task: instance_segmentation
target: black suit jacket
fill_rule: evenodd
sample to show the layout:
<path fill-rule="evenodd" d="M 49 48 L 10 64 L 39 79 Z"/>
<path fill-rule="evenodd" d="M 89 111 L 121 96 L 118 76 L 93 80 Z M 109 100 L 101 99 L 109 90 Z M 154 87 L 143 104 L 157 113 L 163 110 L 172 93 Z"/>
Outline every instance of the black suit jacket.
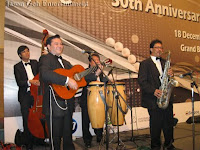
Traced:
<path fill-rule="evenodd" d="M 50 111 L 50 89 L 49 85 L 52 84 L 54 84 L 63 85 L 64 87 L 67 77 L 53 72 L 55 69 L 62 68 L 61 64 L 59 62 L 57 57 L 50 53 L 48 53 L 48 54 L 41 57 L 40 58 L 39 64 L 40 78 L 41 82 L 44 83 L 44 87 L 43 104 L 43 112 L 45 115 L 49 115 Z M 53 98 L 51 99 L 53 110 L 53 115 L 56 116 L 62 116 L 64 115 L 64 111 L 63 111 L 59 108 L 56 105 L 53 99 Z M 73 112 L 74 106 L 74 98 L 67 100 L 68 109 L 72 112 Z M 65 68 L 65 69 L 69 69 L 72 68 L 72 65 L 67 61 L 63 59 L 62 61 Z M 58 97 L 56 97 L 60 106 L 64 108 L 66 107 L 65 101 L 62 99 Z M 51 96 L 52 98 L 52 95 Z"/>
<path fill-rule="evenodd" d="M 139 70 L 138 79 L 139 84 L 142 91 L 142 107 L 144 107 L 150 109 L 154 109 L 158 108 L 157 103 L 157 97 L 155 96 L 154 95 L 155 90 L 160 88 L 161 83 L 159 77 L 160 75 L 158 70 L 155 64 L 151 58 L 151 57 L 141 62 Z M 161 60 L 162 69 L 164 69 L 165 61 L 166 60 L 161 59 L 160 62 Z"/>
<path fill-rule="evenodd" d="M 24 94 L 27 92 L 28 85 L 27 80 L 28 82 L 28 77 L 24 66 L 22 62 L 22 61 L 14 65 L 14 73 L 17 84 L 19 86 L 18 97 L 18 101 L 21 102 L 23 101 Z M 38 64 L 37 60 L 30 60 L 32 70 L 34 77 L 38 72 Z"/>

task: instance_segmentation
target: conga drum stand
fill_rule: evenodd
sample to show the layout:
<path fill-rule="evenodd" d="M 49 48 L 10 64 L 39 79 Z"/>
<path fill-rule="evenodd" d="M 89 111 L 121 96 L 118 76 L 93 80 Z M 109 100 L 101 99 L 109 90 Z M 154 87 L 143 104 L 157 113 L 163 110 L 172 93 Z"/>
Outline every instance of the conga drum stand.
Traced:
<path fill-rule="evenodd" d="M 109 141 L 109 143 L 110 145 L 113 141 L 114 143 L 115 138 L 117 138 L 117 141 L 118 145 L 116 149 L 118 149 L 119 145 L 121 147 L 119 149 L 125 148 L 125 145 L 120 138 L 119 133 L 119 121 L 118 117 L 119 119 L 118 112 L 119 114 L 118 110 L 119 112 L 118 107 L 119 106 L 116 106 L 117 110 L 117 126 L 116 126 L 117 128 L 117 133 L 115 129 L 116 129 L 113 125 L 110 125 L 108 126 L 108 123 L 107 126 L 110 128 L 108 128 L 107 132 L 108 130 L 109 132 L 108 134 L 105 135 L 107 135 L 110 133 L 111 130 L 112 132 L 114 137 Z M 116 105 L 119 105 L 117 104 L 119 99 L 117 98 L 116 98 L 112 101 L 116 101 Z M 110 114 L 107 114 L 107 120 L 109 118 L 108 115 Z M 116 96 L 118 96 L 117 94 Z M 111 123 L 111 120 L 110 121 Z"/>
<path fill-rule="evenodd" d="M 114 79 L 113 73 L 111 71 L 111 74 L 113 79 L 114 85 L 113 83 L 113 88 L 114 92 L 112 92 L 116 94 L 114 100 L 116 101 L 115 105 L 116 104 L 117 111 L 116 115 L 117 113 L 117 135 L 118 139 L 117 142 L 118 144 L 116 148 L 117 149 L 125 148 L 125 145 L 120 138 L 119 131 L 119 105 L 122 105 L 118 103 L 120 103 L 119 97 L 123 98 L 122 99 L 130 110 L 131 110 L 130 106 L 128 105 L 120 93 L 117 88 L 116 83 Z M 114 139 L 116 137 L 115 135 Z"/>
<path fill-rule="evenodd" d="M 114 127 L 113 126 L 109 126 L 109 133 L 111 130 L 114 136 L 109 142 L 110 145 L 113 141 L 114 143 L 115 138 L 117 137 L 118 139 L 118 135 L 117 132 L 116 132 Z M 122 146 L 123 144 L 125 147 L 125 145 L 119 137 L 119 144 L 120 142 Z"/>

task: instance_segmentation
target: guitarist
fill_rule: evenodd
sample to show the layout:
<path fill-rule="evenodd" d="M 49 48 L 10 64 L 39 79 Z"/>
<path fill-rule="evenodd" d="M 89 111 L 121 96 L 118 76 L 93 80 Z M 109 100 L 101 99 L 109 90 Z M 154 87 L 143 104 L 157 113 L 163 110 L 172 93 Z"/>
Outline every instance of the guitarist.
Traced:
<path fill-rule="evenodd" d="M 68 69 L 72 68 L 72 67 L 71 63 L 63 59 L 62 59 L 61 55 L 63 51 L 63 46 L 62 41 L 59 35 L 55 35 L 48 38 L 46 42 L 49 53 L 48 54 L 41 57 L 39 62 L 40 68 L 39 68 L 41 80 L 43 81 L 44 85 L 43 108 L 43 112 L 46 118 L 48 127 L 51 147 L 51 149 L 58 150 L 62 149 L 61 148 L 61 138 L 63 138 L 63 150 L 73 150 L 75 149 L 74 145 L 72 141 L 72 116 L 74 108 L 74 98 L 73 98 L 66 100 L 59 98 L 56 94 L 54 98 L 54 93 L 52 89 L 51 88 L 50 84 L 55 84 L 62 85 L 75 90 L 78 88 L 77 82 L 73 79 L 65 76 L 60 75 L 54 72 L 55 69 L 62 68 Z"/>
<path fill-rule="evenodd" d="M 82 126 L 83 138 L 85 145 L 86 148 L 90 148 L 91 146 L 92 136 L 89 130 L 90 119 L 89 119 L 87 103 L 87 86 L 85 87 L 83 89 L 80 104 L 82 112 Z M 91 82 L 94 81 L 108 82 L 108 80 L 107 78 L 103 76 L 102 72 L 103 68 L 103 65 L 101 65 L 100 58 L 98 54 L 94 53 L 88 56 L 89 63 L 89 68 L 92 67 L 96 66 L 97 63 L 101 69 L 97 69 L 96 71 L 89 74 L 85 76 L 85 79 L 87 83 L 87 85 Z M 99 143 L 101 142 L 103 129 L 101 128 L 99 129 L 94 129 L 94 131 L 97 137 L 97 142 Z"/>

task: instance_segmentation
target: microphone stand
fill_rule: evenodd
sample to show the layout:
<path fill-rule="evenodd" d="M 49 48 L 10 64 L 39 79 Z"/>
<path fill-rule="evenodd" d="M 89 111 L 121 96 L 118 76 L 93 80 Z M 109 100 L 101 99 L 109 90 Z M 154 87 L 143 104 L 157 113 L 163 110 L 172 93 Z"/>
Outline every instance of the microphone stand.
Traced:
<path fill-rule="evenodd" d="M 113 93 L 115 94 L 116 92 L 115 98 L 117 110 L 117 130 L 118 142 L 117 140 L 118 145 L 116 149 L 118 149 L 119 148 L 120 150 L 119 145 L 120 147 L 120 142 L 123 143 L 124 148 L 125 147 L 123 142 L 120 140 L 119 131 L 119 105 L 120 101 L 119 100 L 119 96 L 120 96 L 130 110 L 131 110 L 130 106 L 128 105 L 122 96 L 117 89 L 115 80 L 114 79 L 113 72 L 111 72 L 111 73 L 113 80 L 114 83 L 112 84 L 114 91 Z"/>
<path fill-rule="evenodd" d="M 108 150 L 109 146 L 109 142 L 108 129 L 108 114 L 107 116 L 108 110 L 107 104 L 106 97 L 107 99 L 106 93 L 107 89 L 106 88 L 107 86 L 106 85 L 108 81 L 110 81 L 108 77 L 99 66 L 92 57 L 91 54 L 90 52 L 89 56 L 90 55 L 92 61 L 96 64 L 98 70 L 99 69 L 100 69 L 102 73 L 105 77 L 106 78 L 109 80 L 103 83 L 105 83 L 104 86 L 104 90 L 105 104 L 105 113 L 106 127 L 106 150 Z"/>
<path fill-rule="evenodd" d="M 132 109 L 134 104 L 132 103 L 132 99 L 131 101 L 133 95 L 131 91 L 131 70 L 128 70 L 129 74 L 129 82 L 130 80 L 129 84 L 129 88 L 130 96 L 129 97 L 130 101 L 130 105 L 131 109 L 130 108 L 131 114 L 131 136 L 130 140 L 126 140 L 129 141 L 130 141 L 134 142 L 134 143 L 136 146 L 137 148 L 138 146 L 136 142 L 135 142 L 135 138 L 133 132 L 134 134 L 133 127 L 133 113 Z M 133 90 L 134 92 L 134 89 Z"/>
<path fill-rule="evenodd" d="M 120 68 L 113 66 L 110 68 L 115 69 L 121 71 L 119 72 L 127 73 L 131 72 L 134 73 L 138 74 L 138 73 L 133 71 Z M 108 67 L 110 67 L 109 65 Z"/>
<path fill-rule="evenodd" d="M 106 124 L 106 150 L 108 150 L 109 146 L 109 142 L 108 129 L 108 113 L 107 115 L 108 111 L 108 107 L 109 106 L 105 105 L 105 110 L 106 116 L 105 114 Z M 105 82 L 104 87 L 104 91 L 105 101 L 107 105 L 106 98 L 107 100 L 107 93 L 106 95 L 107 91 L 107 85 Z"/>
<path fill-rule="evenodd" d="M 195 131 L 194 116 L 194 86 L 195 86 L 198 92 L 198 94 L 200 94 L 198 88 L 197 84 L 196 83 L 193 78 L 192 74 L 189 75 L 192 81 L 191 85 L 192 97 L 191 96 L 192 102 L 192 128 L 193 142 L 193 150 L 195 150 Z"/>
<path fill-rule="evenodd" d="M 113 92 L 113 96 L 114 96 L 116 102 L 117 112 L 117 137 L 118 137 L 117 141 L 118 145 L 117 143 L 117 148 L 116 148 L 117 150 L 120 145 L 119 130 L 119 114 L 118 103 L 119 99 L 118 92 L 116 86 L 115 80 L 114 79 L 113 72 L 111 72 L 111 74 L 113 79 L 114 85 L 113 83 L 113 88 L 115 92 Z M 116 94 L 118 95 L 115 95 Z"/>
<path fill-rule="evenodd" d="M 118 91 L 116 87 L 115 81 L 114 78 L 113 73 L 111 72 L 114 83 L 115 84 L 111 84 L 114 86 L 114 90 L 117 94 L 116 96 L 117 112 L 117 119 L 118 135 L 118 144 L 117 149 L 119 145 L 120 147 L 119 140 L 120 142 L 119 135 L 119 126 L 118 111 L 118 104 L 119 96 L 121 97 L 129 109 L 132 111 L 130 107 L 126 102 L 119 92 Z M 106 101 L 106 88 L 104 88 L 105 102 L 106 103 L 105 107 L 105 111 L 106 115 L 105 114 L 106 120 L 106 150 L 108 150 L 109 146 L 109 142 L 108 129 L 108 119 L 107 112 L 108 114 L 108 109 Z M 111 81 L 108 77 L 98 65 L 94 60 L 91 55 L 92 54 L 89 54 L 91 58 L 92 62 L 93 60 L 96 65 L 98 70 L 99 69 L 100 69 L 102 73 L 109 82 L 111 82 Z M 114 69 L 119 69 L 123 71 L 128 71 L 126 70 L 114 67 L 111 68 Z M 104 87 L 106 87 L 106 84 L 104 84 Z"/>
<path fill-rule="evenodd" d="M 131 97 L 132 99 L 132 95 L 133 95 L 131 91 L 131 72 L 129 69 L 129 81 L 130 79 L 129 85 L 130 93 L 130 97 L 131 111 L 131 132 L 132 132 L 130 141 L 134 142 L 137 147 L 139 146 L 135 143 L 135 139 L 133 133 L 133 119 L 132 106 L 133 108 Z"/>

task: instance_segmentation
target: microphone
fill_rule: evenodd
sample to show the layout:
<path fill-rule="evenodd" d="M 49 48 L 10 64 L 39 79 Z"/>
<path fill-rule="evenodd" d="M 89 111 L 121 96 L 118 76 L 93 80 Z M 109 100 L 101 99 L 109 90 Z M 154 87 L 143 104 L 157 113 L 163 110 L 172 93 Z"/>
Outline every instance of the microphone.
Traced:
<path fill-rule="evenodd" d="M 108 76 L 112 73 L 113 69 L 113 68 L 109 71 L 107 76 Z"/>
<path fill-rule="evenodd" d="M 194 71 L 190 71 L 190 72 L 184 74 L 180 74 L 179 77 L 182 78 L 183 78 L 188 75 L 192 75 Z"/>
<path fill-rule="evenodd" d="M 90 54 L 95 52 L 96 51 L 88 50 L 84 50 L 84 48 L 81 52 L 84 54 L 85 53 Z"/>

